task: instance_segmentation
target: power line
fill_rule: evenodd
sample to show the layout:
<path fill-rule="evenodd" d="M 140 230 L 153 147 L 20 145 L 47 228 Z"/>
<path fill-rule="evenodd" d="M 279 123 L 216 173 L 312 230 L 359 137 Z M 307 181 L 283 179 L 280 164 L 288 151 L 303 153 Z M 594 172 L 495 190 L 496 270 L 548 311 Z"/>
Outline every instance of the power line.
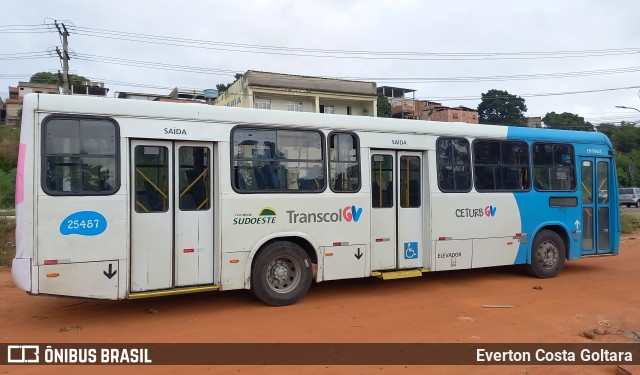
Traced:
<path fill-rule="evenodd" d="M 350 80 L 359 80 L 394 83 L 462 83 L 492 81 L 506 81 L 552 79 L 580 77 L 640 72 L 640 67 L 625 67 L 618 68 L 583 71 L 529 74 L 489 76 L 435 77 L 396 77 L 392 78 L 376 77 L 311 77 L 291 75 L 283 75 L 282 79 L 293 80 L 308 80 L 312 79 L 319 80 L 333 79 Z M 190 66 L 147 61 L 129 59 L 80 53 L 71 54 L 77 59 L 94 62 L 167 70 L 219 75 L 233 75 L 240 72 L 234 70 L 220 69 Z M 252 74 L 259 76 L 268 74 L 270 73 L 253 71 Z"/>
<path fill-rule="evenodd" d="M 533 79 L 546 79 L 565 78 L 591 76 L 626 73 L 640 72 L 640 67 L 627 67 L 623 68 L 619 68 L 583 71 L 548 73 L 509 75 L 487 76 L 450 77 L 413 78 L 408 77 L 396 78 L 386 78 L 378 77 L 369 79 L 379 82 L 389 81 L 399 83 L 414 83 L 437 82 L 469 82 L 492 81 L 530 80 Z"/>
<path fill-rule="evenodd" d="M 33 59 L 44 58 L 51 57 L 51 53 L 46 51 L 34 51 L 36 52 L 13 53 L 4 54 L 0 54 L 0 60 L 12 60 Z"/>
<path fill-rule="evenodd" d="M 78 53 L 72 56 L 79 60 L 112 64 L 149 68 L 156 69 L 188 72 L 195 73 L 218 75 L 230 75 L 232 76 L 239 71 L 201 67 L 191 67 L 182 65 L 168 64 L 145 61 L 126 59 L 114 58 L 106 56 L 89 55 L 87 54 Z"/>
<path fill-rule="evenodd" d="M 85 77 L 93 82 L 102 82 L 106 84 L 111 84 L 129 87 L 149 88 L 165 90 L 172 90 L 174 87 L 161 86 L 157 85 L 137 83 L 128 82 L 124 81 L 112 80 L 103 78 L 91 77 Z"/>
<path fill-rule="evenodd" d="M 535 97 L 558 96 L 567 95 L 582 94 L 600 92 L 617 91 L 621 90 L 636 89 L 640 88 L 640 86 L 630 86 L 628 87 L 623 87 L 600 89 L 561 92 L 543 93 L 524 94 L 516 95 L 514 96 L 525 97 Z M 476 96 L 469 96 L 465 97 L 421 97 L 415 99 L 420 99 L 434 101 L 455 101 L 478 100 L 482 100 L 482 97 Z M 492 96 L 491 99 L 507 99 L 513 96 Z"/>
<path fill-rule="evenodd" d="M 38 25 L 0 25 L 0 34 L 31 34 L 44 33 L 48 33 L 52 31 L 50 27 L 46 25 L 40 24 Z"/>
<path fill-rule="evenodd" d="M 461 60 L 493 60 L 516 59 L 549 59 L 640 54 L 640 49 L 636 48 L 550 51 L 493 52 L 434 52 L 400 51 L 349 50 L 306 48 L 224 42 L 135 33 L 77 26 L 72 26 L 73 31 L 78 35 L 136 42 L 218 50 L 247 53 L 257 53 L 290 56 L 332 58 L 395 60 L 440 60 L 444 61 Z"/>

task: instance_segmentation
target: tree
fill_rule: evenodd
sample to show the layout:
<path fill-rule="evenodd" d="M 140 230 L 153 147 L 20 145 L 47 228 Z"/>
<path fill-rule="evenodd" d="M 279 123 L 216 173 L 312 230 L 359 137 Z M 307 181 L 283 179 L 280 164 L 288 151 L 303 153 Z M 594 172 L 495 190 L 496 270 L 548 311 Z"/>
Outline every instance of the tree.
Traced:
<path fill-rule="evenodd" d="M 506 91 L 493 89 L 487 92 L 482 94 L 482 100 L 478 107 L 478 113 L 480 124 L 506 125 L 519 126 L 527 126 L 527 121 L 523 113 L 527 111 L 524 99 L 520 97 L 510 94 Z"/>
<path fill-rule="evenodd" d="M 234 81 L 232 83 L 224 84 L 222 83 L 216 84 L 216 89 L 217 89 L 219 93 L 225 92 L 237 81 L 243 77 L 243 74 L 237 73 L 236 73 L 234 77 Z"/>
<path fill-rule="evenodd" d="M 612 138 L 614 130 L 616 129 L 616 126 L 612 123 L 601 123 L 596 125 L 596 131 L 604 134 L 610 139 Z"/>
<path fill-rule="evenodd" d="M 638 150 L 640 143 L 640 128 L 638 128 L 627 126 L 620 126 L 615 129 L 612 135 L 612 141 L 615 150 L 624 153 L 629 153 L 633 150 Z"/>
<path fill-rule="evenodd" d="M 57 73 L 43 72 L 38 72 L 31 76 L 30 81 L 32 83 L 40 83 L 51 84 L 61 86 L 62 82 L 60 77 Z M 82 76 L 74 74 L 70 74 L 69 79 L 70 85 L 81 85 L 88 81 L 88 79 Z"/>
<path fill-rule="evenodd" d="M 550 112 L 545 115 L 542 120 L 548 128 L 557 129 L 570 130 L 591 131 L 595 131 L 594 127 L 590 122 L 585 122 L 584 118 L 575 114 L 565 112 L 561 114 L 557 114 L 554 112 Z"/>
<path fill-rule="evenodd" d="M 378 93 L 377 104 L 377 117 L 387 117 L 387 118 L 392 116 L 392 110 L 391 105 L 388 99 L 382 93 Z"/>

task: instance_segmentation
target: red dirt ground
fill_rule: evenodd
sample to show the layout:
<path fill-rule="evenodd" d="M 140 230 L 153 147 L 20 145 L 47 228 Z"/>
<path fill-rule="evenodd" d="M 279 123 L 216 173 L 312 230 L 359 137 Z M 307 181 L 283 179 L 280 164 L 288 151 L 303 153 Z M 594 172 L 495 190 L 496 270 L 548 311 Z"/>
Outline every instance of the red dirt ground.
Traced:
<path fill-rule="evenodd" d="M 0 343 L 43 343 L 196 342 L 297 342 L 402 343 L 509 342 L 540 343 L 633 342 L 626 334 L 631 331 L 640 331 L 640 240 L 623 238 L 619 257 L 590 258 L 569 262 L 558 278 L 542 280 L 529 277 L 520 268 L 510 267 L 435 273 L 418 278 L 382 282 L 374 278 L 326 282 L 313 286 L 304 299 L 294 306 L 275 308 L 263 305 L 248 291 L 216 292 L 139 300 L 109 301 L 45 296 L 29 296 L 14 286 L 9 268 L 0 268 Z M 239 372 L 272 374 L 286 372 L 321 374 L 439 373 L 598 374 L 616 374 L 616 365 L 600 366 L 440 366 L 436 367 L 414 366 L 143 366 L 98 367 L 74 366 L 2 366 L 0 374 L 66 373 L 75 374 L 113 372 L 143 374 L 203 373 L 234 374 Z M 581 333 L 603 326 L 611 333 L 587 339 Z M 514 306 L 507 309 L 482 308 L 485 304 Z M 625 366 L 626 370 L 640 375 L 640 366 Z"/>

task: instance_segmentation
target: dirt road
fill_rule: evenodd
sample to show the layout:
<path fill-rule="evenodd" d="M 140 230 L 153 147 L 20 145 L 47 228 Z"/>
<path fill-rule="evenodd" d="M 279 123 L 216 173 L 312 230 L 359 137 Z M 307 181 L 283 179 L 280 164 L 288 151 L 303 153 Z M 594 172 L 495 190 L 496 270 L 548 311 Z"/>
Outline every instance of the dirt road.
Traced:
<path fill-rule="evenodd" d="M 624 238 L 619 257 L 588 258 L 569 262 L 559 278 L 544 280 L 531 278 L 519 269 L 510 267 L 427 274 L 421 278 L 387 281 L 369 279 L 328 282 L 314 285 L 305 298 L 294 306 L 275 308 L 262 305 L 247 291 L 217 292 L 126 301 L 109 301 L 27 295 L 13 285 L 9 268 L 0 268 L 0 341 L 7 343 L 41 343 L 196 342 L 381 342 L 411 343 L 416 342 L 634 342 L 628 332 L 640 330 L 640 240 Z M 219 374 L 243 372 L 282 373 L 283 367 L 210 367 L 184 368 L 173 366 L 166 368 L 150 367 L 117 367 L 118 372 L 138 374 L 212 372 Z M 407 366 L 309 366 L 297 368 L 286 366 L 283 371 L 326 374 L 338 373 L 425 373 L 425 367 Z M 544 366 L 464 367 L 444 366 L 427 370 L 439 373 L 550 373 L 551 368 Z M 552 373 L 616 373 L 615 366 L 574 367 L 553 368 Z M 100 367 L 90 369 L 81 366 L 54 367 L 56 373 L 107 372 L 115 368 Z M 0 374 L 42 373 L 43 367 L 0 367 Z M 588 339 L 582 333 L 600 327 L 608 333 Z M 482 308 L 487 305 L 513 305 L 508 309 Z M 640 368 L 631 367 L 633 373 L 640 373 Z"/>

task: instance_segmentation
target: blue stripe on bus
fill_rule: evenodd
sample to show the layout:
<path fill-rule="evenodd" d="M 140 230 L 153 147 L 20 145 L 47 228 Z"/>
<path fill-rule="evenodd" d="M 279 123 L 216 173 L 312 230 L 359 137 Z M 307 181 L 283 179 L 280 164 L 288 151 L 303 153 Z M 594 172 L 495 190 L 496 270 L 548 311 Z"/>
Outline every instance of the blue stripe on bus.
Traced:
<path fill-rule="evenodd" d="M 513 139 L 539 141 L 549 141 L 558 142 L 581 143 L 605 144 L 612 148 L 611 143 L 607 137 L 603 133 L 593 132 L 581 132 L 539 128 L 517 127 L 508 127 L 507 139 Z"/>
<path fill-rule="evenodd" d="M 550 207 L 549 202 L 550 196 L 559 197 L 576 197 L 581 202 L 581 190 L 578 185 L 575 191 L 561 192 L 539 192 L 532 186 L 530 192 L 513 193 L 518 206 L 522 225 L 521 232 L 528 234 L 528 242 L 520 244 L 514 264 L 531 263 L 530 252 L 535 235 L 542 227 L 551 226 L 559 226 L 567 233 L 569 246 L 567 250 L 569 259 L 576 259 L 582 257 L 582 232 L 572 233 L 573 229 L 577 231 L 576 220 L 582 221 L 582 215 L 580 203 L 575 207 Z M 611 157 L 608 151 L 612 150 L 612 144 L 604 134 L 595 132 L 581 132 L 547 129 L 516 127 L 508 127 L 507 139 L 513 139 L 524 140 L 531 144 L 536 141 L 565 142 L 573 144 L 575 150 L 577 182 L 580 180 L 579 156 L 600 157 Z M 610 241 L 611 253 L 618 254 L 617 244 L 619 240 L 618 222 L 611 222 Z M 611 205 L 617 204 L 617 200 L 611 199 Z M 598 151 L 596 155 L 589 155 L 592 151 Z M 581 222 L 579 230 L 583 229 Z M 615 173 L 609 176 L 615 177 Z M 577 242 L 574 238 L 580 238 Z"/>

